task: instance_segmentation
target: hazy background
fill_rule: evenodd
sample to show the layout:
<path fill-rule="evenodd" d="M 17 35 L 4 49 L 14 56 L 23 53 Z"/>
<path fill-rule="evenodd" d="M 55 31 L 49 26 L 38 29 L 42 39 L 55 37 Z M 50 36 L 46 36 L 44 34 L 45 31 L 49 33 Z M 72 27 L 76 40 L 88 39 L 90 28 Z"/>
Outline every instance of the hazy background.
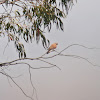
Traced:
<path fill-rule="evenodd" d="M 33 70 L 32 71 L 31 70 L 32 74 L 33 83 L 37 91 L 38 99 L 41 100 L 100 100 L 100 67 L 93 66 L 84 60 L 68 57 L 59 57 L 59 56 L 52 59 L 49 59 L 48 61 L 58 65 L 61 69 L 61 71 L 56 68 L 47 69 Z M 100 0 L 77 0 L 77 1 L 70 11 L 67 17 L 64 21 L 64 32 L 57 30 L 53 27 L 51 32 L 50 33 L 46 32 L 47 39 L 48 38 L 51 42 L 51 44 L 55 42 L 58 42 L 58 46 L 57 51 L 59 51 L 71 44 L 81 44 L 90 47 L 99 47 L 100 49 Z M 0 74 L 0 100 L 29 100 L 29 99 L 25 97 L 19 89 L 10 81 L 10 83 L 9 83 L 7 78 Z M 29 82 L 29 75 L 27 69 L 28 69 L 26 65 L 24 66 L 16 66 L 8 67 L 6 71 L 11 75 L 14 76 L 22 75 L 19 77 L 14 80 L 24 89 L 26 93 L 30 95 L 32 94 L 32 90 L 31 86 Z M 100 65 L 100 51 L 99 49 L 95 50 L 91 50 L 76 46 L 74 46 L 64 52 L 64 54 L 72 54 L 79 55 L 88 59 L 95 64 Z M 4 38 L 0 38 L 0 62 L 9 61 L 18 58 L 18 54 L 14 48 L 13 47 L 13 43 L 9 43 L 3 55 L 3 52 L 7 42 L 4 42 L 8 39 Z M 28 44 L 28 43 L 25 45 L 27 54 L 27 57 L 37 57 L 45 53 L 47 51 L 42 47 L 41 43 L 37 45 L 36 45 L 34 41 L 32 44 Z M 34 67 L 44 67 L 48 66 L 43 63 L 37 62 L 30 62 L 30 64 Z M 55 53 L 50 54 L 51 55 Z"/>

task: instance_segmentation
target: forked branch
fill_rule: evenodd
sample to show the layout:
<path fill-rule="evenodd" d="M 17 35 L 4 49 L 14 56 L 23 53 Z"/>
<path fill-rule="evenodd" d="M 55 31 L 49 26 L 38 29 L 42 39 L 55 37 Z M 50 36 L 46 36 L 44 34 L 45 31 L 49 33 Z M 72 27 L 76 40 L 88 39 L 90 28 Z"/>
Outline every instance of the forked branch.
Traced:
<path fill-rule="evenodd" d="M 60 66 L 59 68 L 57 64 L 54 64 L 46 60 L 48 59 L 48 60 L 58 56 L 63 56 L 75 58 L 84 60 L 93 66 L 99 66 L 100 67 L 99 65 L 94 64 L 86 58 L 84 57 L 80 57 L 82 56 L 77 55 L 63 54 L 64 51 L 74 46 L 78 46 L 82 47 L 86 49 L 100 49 L 100 48 L 94 48 L 96 47 L 90 48 L 83 45 L 77 44 L 72 44 L 70 45 L 69 45 L 65 48 L 59 52 L 55 50 L 54 49 L 55 54 L 51 56 L 49 56 L 51 55 L 47 56 L 47 53 L 43 54 L 42 56 L 35 58 L 24 58 L 18 59 L 8 62 L 0 63 L 0 65 L 1 69 L 4 68 L 6 67 L 4 66 L 10 66 L 14 65 L 12 66 L 17 65 L 27 65 L 28 69 L 30 82 L 33 89 L 32 88 L 33 91 L 32 96 L 28 96 L 20 86 L 14 81 L 13 77 L 9 75 L 6 73 L 5 73 L 1 70 L 0 73 L 4 75 L 8 78 L 21 90 L 24 95 L 32 100 L 33 100 L 33 97 L 36 92 L 36 97 L 38 100 L 36 90 L 33 84 L 32 78 L 31 69 L 33 70 L 34 69 L 43 69 L 56 67 L 57 68 L 60 70 L 61 70 Z M 44 66 L 40 67 L 33 67 L 31 64 L 27 63 L 27 60 L 32 61 L 39 61 L 49 65 L 48 67 L 42 67 Z"/>

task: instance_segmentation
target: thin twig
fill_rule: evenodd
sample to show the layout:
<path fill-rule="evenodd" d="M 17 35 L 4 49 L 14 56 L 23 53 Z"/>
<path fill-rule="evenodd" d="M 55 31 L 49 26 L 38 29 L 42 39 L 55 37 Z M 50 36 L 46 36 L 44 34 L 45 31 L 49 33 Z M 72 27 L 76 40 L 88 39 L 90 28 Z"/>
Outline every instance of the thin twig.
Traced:
<path fill-rule="evenodd" d="M 24 95 L 32 100 L 34 100 L 34 99 L 27 95 L 21 87 L 15 82 L 11 76 L 5 73 L 1 72 L 0 73 L 10 78 L 15 85 L 21 90 Z"/>
<path fill-rule="evenodd" d="M 62 69 L 60 68 L 56 65 L 54 64 L 41 59 L 38 59 L 41 61 L 51 65 L 56 67 L 60 70 Z"/>
<path fill-rule="evenodd" d="M 66 48 L 59 52 L 60 53 L 73 46 L 78 46 L 89 49 L 100 49 L 100 48 L 93 47 L 91 48 L 87 47 L 83 45 L 77 44 L 72 44 L 66 47 Z"/>
<path fill-rule="evenodd" d="M 62 69 L 57 66 L 57 65 L 47 61 L 45 60 L 48 59 L 53 58 L 57 56 L 62 56 L 71 57 L 84 60 L 86 61 L 93 66 L 99 66 L 95 64 L 94 64 L 86 58 L 84 57 L 82 57 L 78 55 L 69 55 L 61 53 L 63 52 L 69 48 L 73 46 L 80 46 L 84 48 L 91 49 L 100 49 L 98 48 L 90 48 L 83 45 L 78 44 L 74 44 L 70 45 L 65 48 L 59 52 L 55 50 L 53 50 L 57 53 L 55 55 L 49 56 L 48 57 L 44 55 L 46 55 L 46 53 L 39 57 L 35 58 L 26 58 L 16 59 L 8 62 L 2 63 L 0 63 L 1 69 L 5 66 L 9 66 L 13 65 L 24 64 L 28 66 L 29 70 L 29 72 L 30 82 L 33 89 L 32 90 L 33 92 L 32 97 L 28 96 L 24 91 L 13 79 L 15 77 L 12 77 L 6 73 L 2 72 L 3 71 L 2 69 L 0 73 L 6 76 L 7 76 L 8 81 L 9 83 L 9 77 L 15 85 L 21 90 L 24 95 L 32 100 L 33 100 L 34 93 L 34 89 L 35 91 L 37 100 L 38 100 L 37 95 L 37 93 L 32 81 L 32 79 L 31 70 L 29 69 L 38 69 L 51 68 L 56 67 L 60 70 Z M 31 61 L 37 60 L 45 63 L 51 65 L 48 67 L 37 67 L 39 68 L 33 67 L 29 64 L 25 62 L 21 62 L 23 61 L 26 60 L 24 61 L 28 60 L 32 60 Z M 6 44 L 6 47 L 5 48 L 8 46 Z M 3 50 L 5 51 L 5 49 Z"/>
<path fill-rule="evenodd" d="M 12 87 L 12 86 L 9 80 L 8 76 L 7 75 L 7 79 L 10 86 Z M 8 74 L 3 70 L 5 69 L 1 68 L 3 73 Z"/>
<path fill-rule="evenodd" d="M 4 56 L 5 50 L 7 47 L 9 42 L 8 42 L 4 49 L 3 54 Z"/>
<path fill-rule="evenodd" d="M 14 63 L 9 65 L 16 65 L 21 64 L 19 65 L 23 64 L 27 65 L 32 69 L 43 69 L 52 68 L 56 66 L 54 65 L 47 67 L 33 67 L 29 64 L 24 62 L 20 62 L 18 63 Z M 50 65 L 51 65 L 51 64 L 50 63 Z"/>
<path fill-rule="evenodd" d="M 68 55 L 60 54 L 60 56 L 66 56 L 75 58 L 82 59 L 86 61 L 93 66 L 96 66 L 100 67 L 99 65 L 94 64 L 87 59 L 83 57 L 76 55 Z"/>
<path fill-rule="evenodd" d="M 35 88 L 32 81 L 32 77 L 30 67 L 29 68 L 29 72 L 30 78 L 30 82 L 33 89 L 32 98 L 34 94 L 34 89 L 36 94 L 36 99 L 38 100 L 37 93 L 36 89 Z"/>

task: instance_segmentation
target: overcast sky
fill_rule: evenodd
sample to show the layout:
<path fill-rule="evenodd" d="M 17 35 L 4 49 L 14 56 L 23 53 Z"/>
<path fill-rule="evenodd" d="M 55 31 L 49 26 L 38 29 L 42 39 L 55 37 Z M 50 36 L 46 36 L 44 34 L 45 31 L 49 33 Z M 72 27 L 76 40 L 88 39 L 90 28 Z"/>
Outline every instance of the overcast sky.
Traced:
<path fill-rule="evenodd" d="M 58 65 L 61 69 L 61 71 L 56 68 L 49 69 L 33 70 L 32 73 L 33 82 L 35 87 L 37 91 L 38 97 L 39 100 L 100 100 L 100 67 L 93 66 L 84 60 L 68 57 L 56 57 L 52 59 L 49 59 L 48 61 Z M 66 19 L 64 19 L 64 32 L 57 30 L 53 27 L 50 33 L 46 32 L 46 34 L 47 38 L 52 42 L 50 43 L 58 42 L 57 52 L 58 51 L 59 51 L 71 44 L 79 44 L 84 45 L 88 47 L 95 47 L 100 48 L 100 0 L 77 0 L 77 1 L 70 11 Z M 10 81 L 10 85 L 6 77 L 0 75 L 0 100 L 29 100 L 29 99 L 25 97 L 19 89 Z M 99 65 L 100 65 L 100 51 L 99 49 L 93 50 L 86 49 L 82 47 L 74 46 L 65 51 L 64 54 L 69 54 L 78 55 L 87 58 L 93 63 Z M 9 67 L 8 73 L 15 76 L 20 74 L 23 76 L 19 76 L 21 77 L 15 79 L 16 83 L 17 81 L 30 96 L 31 94 L 32 89 L 29 84 L 29 80 L 28 79 L 29 75 L 27 71 L 27 66 L 14 66 L 10 68 Z M 13 43 L 10 43 L 7 47 L 4 54 L 3 53 L 5 45 L 6 47 L 5 38 L 1 38 L 0 41 L 0 50 L 1 48 L 0 57 L 0 62 L 12 60 L 19 57 L 15 49 L 13 49 Z M 45 53 L 46 51 L 42 46 L 41 44 L 35 45 L 37 44 L 33 43 L 31 44 L 26 44 L 25 46 L 28 57 L 37 57 Z M 35 63 L 30 62 L 31 65 L 35 67 L 44 66 L 48 66 L 44 64 L 39 62 L 33 62 Z M 51 55 L 54 53 L 50 54 Z"/>

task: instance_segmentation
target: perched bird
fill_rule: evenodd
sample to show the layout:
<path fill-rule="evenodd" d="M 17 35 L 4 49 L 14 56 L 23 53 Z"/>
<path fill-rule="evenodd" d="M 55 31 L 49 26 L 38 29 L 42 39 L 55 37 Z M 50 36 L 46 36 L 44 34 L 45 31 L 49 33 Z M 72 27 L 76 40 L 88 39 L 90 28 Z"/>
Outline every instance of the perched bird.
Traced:
<path fill-rule="evenodd" d="M 48 49 L 47 54 L 51 52 L 49 51 L 56 49 L 58 44 L 59 43 L 53 43 Z"/>

